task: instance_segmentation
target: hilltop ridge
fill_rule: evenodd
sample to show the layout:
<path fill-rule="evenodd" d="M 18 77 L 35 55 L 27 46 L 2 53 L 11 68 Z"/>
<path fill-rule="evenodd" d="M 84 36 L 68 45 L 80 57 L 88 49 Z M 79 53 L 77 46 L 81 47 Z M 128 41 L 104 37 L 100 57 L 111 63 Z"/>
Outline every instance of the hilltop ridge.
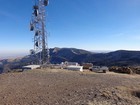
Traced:
<path fill-rule="evenodd" d="M 93 63 L 94 65 L 98 65 L 115 66 L 139 66 L 140 64 L 140 51 L 133 51 L 121 50 L 105 53 L 96 53 L 88 51 L 82 49 L 70 48 L 60 48 L 56 47 L 54 48 L 50 48 L 50 62 L 54 64 L 59 64 L 59 63 L 67 61 L 72 62 L 78 62 L 79 64 L 86 63 Z M 3 65 L 7 65 L 7 64 L 11 66 L 11 68 L 19 68 L 25 65 L 33 63 L 35 60 L 34 56 L 32 55 L 28 55 L 26 56 L 21 58 L 13 59 L 6 59 L 0 60 L 0 61 Z"/>

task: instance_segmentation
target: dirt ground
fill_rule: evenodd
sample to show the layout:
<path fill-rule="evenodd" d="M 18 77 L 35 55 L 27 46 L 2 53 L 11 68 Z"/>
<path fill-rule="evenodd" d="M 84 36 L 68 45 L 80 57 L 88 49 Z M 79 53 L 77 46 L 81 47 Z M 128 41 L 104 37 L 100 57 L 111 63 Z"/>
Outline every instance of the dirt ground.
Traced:
<path fill-rule="evenodd" d="M 119 74 L 110 72 L 105 74 L 101 73 L 85 72 L 72 71 L 55 69 L 50 70 L 50 69 L 41 69 L 36 70 L 33 70 L 16 73 L 1 74 L 0 77 L 0 105 L 140 105 L 140 75 L 135 75 Z"/>

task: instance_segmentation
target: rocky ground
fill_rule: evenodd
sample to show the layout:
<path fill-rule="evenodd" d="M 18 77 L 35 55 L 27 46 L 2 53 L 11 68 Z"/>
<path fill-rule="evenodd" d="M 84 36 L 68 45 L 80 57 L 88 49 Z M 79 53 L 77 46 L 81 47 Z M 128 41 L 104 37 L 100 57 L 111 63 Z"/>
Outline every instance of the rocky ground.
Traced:
<path fill-rule="evenodd" d="M 86 71 L 86 72 L 71 71 L 55 69 L 49 70 L 51 69 L 37 69 L 39 70 L 34 70 L 26 71 L 18 73 L 13 73 L 1 74 L 0 77 L 0 105 L 140 105 L 140 75 L 136 75 L 120 74 L 110 72 L 105 74 L 101 73 L 95 73 Z"/>

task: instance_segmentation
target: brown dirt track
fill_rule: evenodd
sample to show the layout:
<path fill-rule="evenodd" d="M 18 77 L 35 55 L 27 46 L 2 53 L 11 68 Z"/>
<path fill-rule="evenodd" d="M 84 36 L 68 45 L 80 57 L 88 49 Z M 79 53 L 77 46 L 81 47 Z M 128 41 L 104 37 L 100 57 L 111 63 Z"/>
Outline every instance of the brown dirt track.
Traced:
<path fill-rule="evenodd" d="M 105 74 L 101 73 L 83 72 L 71 71 L 64 70 L 46 69 L 38 70 L 40 69 L 36 70 L 26 71 L 19 73 L 15 73 L 1 74 L 0 77 L 0 105 L 140 105 L 140 75 L 129 75 L 125 74 L 109 73 Z"/>

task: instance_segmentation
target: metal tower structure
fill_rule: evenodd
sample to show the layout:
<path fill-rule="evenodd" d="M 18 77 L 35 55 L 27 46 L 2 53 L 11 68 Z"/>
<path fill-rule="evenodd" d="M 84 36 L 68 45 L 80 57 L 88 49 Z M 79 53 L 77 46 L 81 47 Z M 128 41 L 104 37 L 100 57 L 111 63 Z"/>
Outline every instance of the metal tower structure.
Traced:
<path fill-rule="evenodd" d="M 49 63 L 49 51 L 47 39 L 46 23 L 46 11 L 45 7 L 48 6 L 48 0 L 34 0 L 35 4 L 33 5 L 33 9 L 30 25 L 30 31 L 34 31 L 34 52 L 32 49 L 32 53 L 34 53 L 36 55 L 37 61 L 40 65 L 44 64 Z"/>

